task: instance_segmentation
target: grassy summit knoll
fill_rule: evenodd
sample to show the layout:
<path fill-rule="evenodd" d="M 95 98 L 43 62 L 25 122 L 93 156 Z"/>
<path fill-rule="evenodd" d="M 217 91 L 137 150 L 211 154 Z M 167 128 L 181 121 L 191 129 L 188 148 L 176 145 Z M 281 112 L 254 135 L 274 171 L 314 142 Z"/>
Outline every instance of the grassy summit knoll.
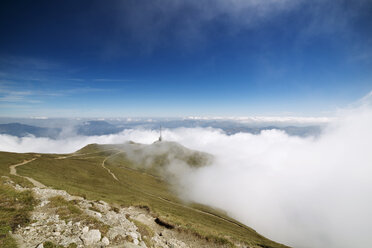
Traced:
<path fill-rule="evenodd" d="M 173 192 L 169 184 L 163 175 L 163 168 L 167 166 L 173 161 L 177 161 L 191 167 L 207 166 L 213 159 L 211 155 L 204 153 L 190 150 L 176 143 L 168 142 L 160 142 L 149 145 L 144 145 L 130 142 L 119 145 L 105 145 L 91 144 L 71 154 L 23 154 L 0 152 L 0 175 L 9 176 L 9 165 L 38 156 L 35 160 L 17 168 L 17 174 L 33 178 L 45 185 L 52 188 L 66 190 L 69 194 L 78 195 L 93 200 L 103 200 L 115 206 L 137 206 L 148 210 L 162 222 L 157 224 L 165 224 L 180 231 L 208 241 L 210 245 L 207 247 L 226 247 L 240 245 L 251 247 L 259 247 L 272 248 L 285 246 L 267 239 L 252 229 L 227 216 L 222 212 L 201 204 L 187 204 L 181 201 Z"/>

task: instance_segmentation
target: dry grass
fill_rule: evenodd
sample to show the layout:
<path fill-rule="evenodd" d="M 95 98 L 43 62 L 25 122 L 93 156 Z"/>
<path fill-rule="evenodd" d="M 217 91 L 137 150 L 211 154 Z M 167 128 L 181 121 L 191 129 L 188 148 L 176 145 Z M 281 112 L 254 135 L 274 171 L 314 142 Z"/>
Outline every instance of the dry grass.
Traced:
<path fill-rule="evenodd" d="M 0 247 L 5 248 L 9 248 L 16 247 L 16 244 L 12 237 L 9 234 L 10 231 L 14 231 L 18 226 L 22 226 L 26 225 L 30 223 L 30 213 L 33 209 L 36 203 L 30 191 L 19 192 L 15 190 L 11 187 L 4 184 L 4 180 L 0 180 Z"/>
<path fill-rule="evenodd" d="M 154 233 L 152 229 L 145 224 L 139 221 L 133 219 L 129 219 L 137 226 L 138 230 L 138 231 L 141 235 L 142 239 L 148 247 L 153 247 L 153 244 L 151 240 L 154 235 Z"/>

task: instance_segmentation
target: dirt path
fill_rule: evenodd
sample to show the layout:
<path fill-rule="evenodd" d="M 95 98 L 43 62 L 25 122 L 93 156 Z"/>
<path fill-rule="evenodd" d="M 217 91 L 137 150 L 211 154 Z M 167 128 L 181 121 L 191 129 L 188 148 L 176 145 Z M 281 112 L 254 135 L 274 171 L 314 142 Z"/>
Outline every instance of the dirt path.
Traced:
<path fill-rule="evenodd" d="M 90 155 L 99 153 L 109 151 L 117 151 L 117 149 L 110 149 L 106 150 L 100 151 L 88 153 L 73 153 L 69 155 L 65 156 L 61 156 L 54 159 L 56 159 L 61 160 L 59 159 L 64 159 L 74 157 L 82 156 L 86 155 Z M 106 160 L 113 156 L 118 154 L 122 152 L 121 150 L 120 152 L 107 156 L 104 160 L 101 165 L 116 181 L 119 181 L 113 172 L 111 172 L 111 170 L 105 166 L 105 164 Z"/>
<path fill-rule="evenodd" d="M 123 153 L 123 151 L 120 151 L 116 153 L 109 156 L 104 159 L 101 165 L 105 170 L 107 170 L 110 175 L 117 181 L 119 181 L 115 174 L 108 168 L 105 165 L 105 163 L 109 158 L 121 153 Z"/>
<path fill-rule="evenodd" d="M 33 161 L 37 159 L 38 158 L 32 158 L 34 159 L 27 160 L 21 163 L 16 164 L 9 167 L 10 169 L 10 174 L 13 175 L 22 177 L 26 179 L 32 183 L 35 187 L 42 188 L 47 188 L 47 187 L 38 181 L 30 177 L 22 176 L 18 174 L 17 173 L 16 167 L 23 165 L 24 165 Z"/>

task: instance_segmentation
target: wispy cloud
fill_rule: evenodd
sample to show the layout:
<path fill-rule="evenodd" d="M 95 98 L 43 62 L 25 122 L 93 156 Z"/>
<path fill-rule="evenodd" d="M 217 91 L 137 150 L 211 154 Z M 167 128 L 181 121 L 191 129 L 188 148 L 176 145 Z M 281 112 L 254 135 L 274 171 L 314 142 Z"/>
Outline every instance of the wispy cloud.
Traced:
<path fill-rule="evenodd" d="M 201 116 L 189 116 L 184 119 L 197 120 L 208 120 L 225 121 L 223 120 L 231 121 L 235 121 L 243 123 L 284 123 L 303 124 L 315 124 L 328 123 L 334 119 L 330 117 L 311 117 L 289 116 L 252 116 L 230 117 L 221 117 L 215 116 L 217 117 Z"/>
<path fill-rule="evenodd" d="M 56 91 L 56 93 L 58 93 L 62 95 L 82 94 L 86 93 L 97 92 L 109 92 L 115 89 L 109 88 L 104 88 L 86 87 L 74 87 L 76 88 L 72 88 L 60 90 Z"/>
<path fill-rule="evenodd" d="M 0 95 L 0 102 L 15 102 L 32 103 L 40 103 L 43 101 L 30 99 L 27 98 L 23 95 L 14 95 L 10 94 L 10 95 L 3 96 L 1 97 Z"/>
<path fill-rule="evenodd" d="M 39 58 L 31 57 L 17 56 L 13 56 L 7 55 L 9 56 L 1 56 L 0 59 L 0 64 L 2 67 L 23 68 L 31 69 L 36 70 L 49 70 L 59 68 L 61 65 L 53 61 L 51 61 Z"/>
<path fill-rule="evenodd" d="M 183 1 L 165 0 L 143 1 L 134 1 L 130 0 L 123 2 L 119 1 L 115 6 L 108 6 L 102 3 L 98 3 L 99 6 L 95 6 L 96 15 L 104 17 L 108 10 L 112 15 L 112 22 L 115 27 L 115 32 L 105 38 L 105 47 L 104 52 L 107 57 L 117 57 L 121 55 L 131 53 L 120 45 L 131 39 L 140 48 L 143 53 L 150 52 L 154 49 L 160 46 L 171 43 L 186 49 L 203 44 L 209 37 L 209 31 L 208 27 L 212 26 L 216 23 L 223 23 L 227 28 L 223 32 L 232 33 L 237 33 L 241 30 L 258 26 L 263 23 L 276 17 L 277 15 L 295 10 L 304 0 L 268 0 L 264 1 L 254 0 L 197 0 Z"/>
<path fill-rule="evenodd" d="M 18 84 L 10 81 L 0 81 L 0 102 L 17 103 L 42 103 L 46 101 L 51 97 L 63 97 L 71 95 L 82 94 L 88 94 L 94 92 L 108 92 L 112 89 L 103 88 L 81 87 L 75 87 L 64 89 L 43 90 L 30 88 L 30 90 L 19 90 Z"/>
<path fill-rule="evenodd" d="M 0 83 L 0 102 L 8 102 L 12 103 L 16 102 L 31 103 L 38 103 L 42 102 L 40 100 L 32 99 L 28 98 L 34 93 L 31 91 L 18 91 L 12 90 L 3 86 Z"/>
<path fill-rule="evenodd" d="M 129 82 L 134 80 L 122 79 L 117 79 L 103 78 L 99 78 L 97 79 L 93 79 L 93 81 L 100 82 Z"/>
<path fill-rule="evenodd" d="M 82 78 L 69 78 L 65 80 L 80 82 L 85 82 L 86 80 Z"/>
<path fill-rule="evenodd" d="M 264 1 L 256 0 L 204 0 L 176 1 L 172 0 L 130 1 L 118 2 L 114 7 L 101 4 L 95 8 L 98 16 L 103 15 L 109 10 L 112 15 L 112 21 L 116 31 L 107 37 L 105 44 L 105 51 L 107 56 L 116 57 L 129 52 L 120 45 L 131 39 L 144 51 L 150 52 L 158 47 L 172 43 L 187 49 L 190 45 L 194 48 L 204 44 L 208 40 L 214 37 L 210 32 L 210 28 L 218 24 L 226 34 L 234 35 L 247 30 L 258 29 L 279 17 L 301 11 L 303 18 L 298 24 L 300 30 L 298 36 L 294 35 L 293 39 L 298 39 L 303 42 L 302 36 L 316 36 L 327 33 L 337 33 L 348 30 L 348 26 L 361 8 L 366 4 L 366 0 L 356 0 L 349 7 L 344 1 L 316 0 L 311 2 L 303 0 L 268 0 Z M 350 32 L 343 32 L 342 35 L 348 35 Z"/>

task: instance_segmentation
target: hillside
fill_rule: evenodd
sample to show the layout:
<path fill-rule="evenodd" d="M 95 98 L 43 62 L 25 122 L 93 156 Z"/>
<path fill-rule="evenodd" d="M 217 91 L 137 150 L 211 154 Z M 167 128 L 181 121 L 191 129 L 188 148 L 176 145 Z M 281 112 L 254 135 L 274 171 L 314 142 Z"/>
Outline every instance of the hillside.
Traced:
<path fill-rule="evenodd" d="M 209 165 L 213 160 L 213 156 L 209 154 L 202 152 L 191 150 L 175 142 L 166 142 L 156 142 L 150 145 L 147 145 L 130 142 L 118 145 L 103 145 L 91 144 L 77 151 L 77 153 L 87 154 L 88 153 L 96 153 L 102 151 L 118 151 L 115 155 L 110 157 L 105 163 L 115 166 L 123 166 L 145 172 L 145 173 L 164 178 L 167 173 L 166 168 L 173 163 L 182 164 L 191 168 Z"/>
<path fill-rule="evenodd" d="M 56 221 L 63 230 L 58 232 L 58 237 L 45 235 L 50 241 L 67 247 L 69 242 L 63 239 L 67 222 L 73 225 L 80 223 L 99 232 L 108 239 L 99 239 L 95 245 L 114 247 L 230 247 L 287 247 L 264 238 L 252 229 L 227 216 L 222 212 L 200 204 L 185 204 L 171 190 L 164 168 L 177 161 L 191 167 L 207 166 L 214 159 L 209 154 L 190 150 L 176 143 L 162 142 L 146 145 L 131 142 L 118 145 L 89 145 L 72 154 L 34 154 L 0 153 L 0 174 L 2 178 L 2 192 L 11 192 L 18 195 L 17 187 L 27 193 L 27 187 L 32 186 L 25 176 L 41 184 L 31 190 L 39 205 L 35 204 L 35 210 L 28 208 L 29 216 L 25 216 L 20 224 L 20 231 L 12 224 L 17 218 L 5 211 L 13 206 L 1 206 L 2 240 L 2 247 L 15 247 L 7 231 L 11 230 L 17 234 L 14 239 L 28 240 L 29 235 L 23 235 L 24 231 L 34 230 L 41 220 L 33 220 L 33 216 L 49 216 L 45 223 Z M 120 240 L 113 232 L 125 227 L 112 220 L 124 220 L 128 229 Z M 78 246 L 83 240 L 70 236 Z M 76 232 L 86 235 L 82 227 L 77 227 Z M 40 238 L 45 231 L 35 230 Z M 53 219 L 56 213 L 63 221 Z M 10 174 L 11 164 L 14 175 Z"/>

